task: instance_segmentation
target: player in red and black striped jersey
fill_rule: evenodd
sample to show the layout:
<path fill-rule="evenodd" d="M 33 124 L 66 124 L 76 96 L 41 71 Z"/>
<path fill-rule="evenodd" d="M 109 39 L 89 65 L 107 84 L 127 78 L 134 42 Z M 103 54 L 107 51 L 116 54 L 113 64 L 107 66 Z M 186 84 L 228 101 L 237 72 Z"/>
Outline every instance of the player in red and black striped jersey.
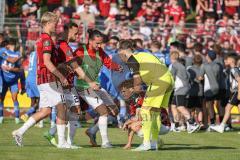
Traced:
<path fill-rule="evenodd" d="M 39 40 L 37 42 L 37 57 L 38 61 L 37 68 L 37 80 L 38 88 L 40 95 L 40 100 L 39 104 L 40 108 L 40 111 L 36 113 L 27 120 L 22 127 L 17 130 L 13 131 L 12 135 L 15 139 L 17 145 L 22 147 L 22 142 L 23 134 L 31 127 L 36 123 L 41 120 L 50 115 L 52 106 L 56 106 L 58 111 L 57 116 L 58 144 L 58 148 L 71 148 L 71 146 L 66 142 L 65 137 L 66 119 L 65 112 L 66 114 L 65 99 L 63 93 L 62 86 L 68 86 L 68 81 L 60 71 L 56 68 L 59 62 L 55 46 L 50 36 L 56 29 L 56 25 L 58 21 L 58 16 L 51 12 L 47 12 L 42 15 L 41 21 L 43 32 L 40 36 Z M 57 78 L 61 83 L 61 84 L 57 82 Z"/>
<path fill-rule="evenodd" d="M 64 31 L 63 35 L 60 40 L 58 40 L 56 47 L 57 51 L 57 55 L 58 61 L 59 63 L 57 68 L 62 74 L 66 76 L 69 83 L 69 86 L 67 86 L 63 88 L 63 92 L 65 96 L 68 109 L 68 118 L 69 122 L 68 133 L 68 137 L 67 142 L 73 147 L 73 139 L 76 130 L 79 125 L 78 121 L 79 117 L 78 113 L 80 112 L 80 102 L 79 97 L 76 90 L 73 86 L 74 80 L 74 76 L 78 76 L 82 74 L 82 70 L 80 66 L 79 66 L 81 63 L 81 59 L 74 54 L 71 48 L 68 43 L 76 40 L 76 37 L 78 33 L 78 25 L 74 23 L 71 23 L 65 26 L 64 27 Z M 56 128 L 51 128 L 49 132 L 44 135 L 50 143 L 54 145 L 52 142 L 54 142 L 54 137 L 56 130 Z"/>

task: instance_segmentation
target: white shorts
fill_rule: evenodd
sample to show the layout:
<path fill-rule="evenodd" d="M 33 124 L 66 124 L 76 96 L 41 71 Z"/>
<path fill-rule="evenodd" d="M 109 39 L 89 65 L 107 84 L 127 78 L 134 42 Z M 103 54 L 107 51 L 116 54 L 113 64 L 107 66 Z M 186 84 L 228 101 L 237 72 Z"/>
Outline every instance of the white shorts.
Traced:
<path fill-rule="evenodd" d="M 62 87 L 60 83 L 57 84 L 56 82 L 49 82 L 51 83 L 46 83 L 38 85 L 38 89 L 40 94 L 40 97 L 39 108 L 43 108 L 57 106 L 55 105 L 66 103 L 65 97 L 64 96 Z"/>
<path fill-rule="evenodd" d="M 69 107 L 75 106 L 79 106 L 80 105 L 80 101 L 79 96 L 74 86 L 73 88 L 69 89 L 63 89 L 63 92 L 65 96 L 66 101 L 66 105 Z"/>
<path fill-rule="evenodd" d="M 103 104 L 106 106 L 110 106 L 115 105 L 114 101 L 113 100 L 109 94 L 102 88 L 103 89 L 101 89 L 97 91 L 95 91 L 91 89 L 87 89 L 83 91 L 77 93 L 79 93 L 79 94 L 83 99 L 84 101 L 94 109 L 95 109 L 99 106 Z"/>

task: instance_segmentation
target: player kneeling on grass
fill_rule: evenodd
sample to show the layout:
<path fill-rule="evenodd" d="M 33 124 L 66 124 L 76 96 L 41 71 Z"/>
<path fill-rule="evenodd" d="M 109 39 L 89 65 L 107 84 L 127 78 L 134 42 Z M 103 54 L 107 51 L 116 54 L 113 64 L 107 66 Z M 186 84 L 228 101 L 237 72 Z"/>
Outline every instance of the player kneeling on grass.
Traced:
<path fill-rule="evenodd" d="M 130 119 L 129 119 L 124 123 L 123 128 L 124 130 L 128 130 L 128 142 L 124 147 L 124 149 L 130 149 L 131 147 L 132 142 L 134 134 L 136 134 L 141 137 L 143 137 L 142 126 L 142 121 L 140 113 L 140 109 L 142 105 L 144 98 L 144 92 L 139 94 L 134 94 L 133 81 L 134 80 L 127 80 L 120 84 L 119 89 L 121 92 L 125 100 L 127 100 L 129 105 L 129 111 Z M 167 123 L 168 117 L 166 110 L 167 109 L 161 108 L 161 120 L 162 122 L 160 130 L 159 135 L 163 135 L 168 133 L 170 129 L 170 128 L 164 125 L 165 124 Z M 164 143 L 159 139 L 160 146 L 159 147 Z"/>
<path fill-rule="evenodd" d="M 230 69 L 230 73 L 229 73 L 231 97 L 230 96 L 229 102 L 225 108 L 225 112 L 224 117 L 220 125 L 212 126 L 210 127 L 211 129 L 220 133 L 223 133 L 224 131 L 225 126 L 230 117 L 233 106 L 239 106 L 240 104 L 240 71 L 238 67 L 237 66 L 237 62 L 239 58 L 239 56 L 238 55 L 234 53 L 229 53 L 231 54 L 226 55 L 224 62 L 226 67 L 227 67 Z"/>
<path fill-rule="evenodd" d="M 158 149 L 158 136 L 160 129 L 161 124 L 160 115 L 160 107 L 168 106 L 169 100 L 173 87 L 174 80 L 171 74 L 168 69 L 158 58 L 153 55 L 149 53 L 141 52 L 134 55 L 133 49 L 133 45 L 131 40 L 124 40 L 120 42 L 119 49 L 119 55 L 123 62 L 127 63 L 128 66 L 133 73 L 134 87 L 134 92 L 138 93 L 142 91 L 142 87 L 141 87 L 143 83 L 147 85 L 147 89 L 143 103 L 140 112 L 142 120 L 142 128 L 144 140 L 143 139 L 143 144 L 138 147 L 133 151 L 146 151 L 151 149 L 156 150 Z M 152 146 L 150 141 L 152 134 Z"/>

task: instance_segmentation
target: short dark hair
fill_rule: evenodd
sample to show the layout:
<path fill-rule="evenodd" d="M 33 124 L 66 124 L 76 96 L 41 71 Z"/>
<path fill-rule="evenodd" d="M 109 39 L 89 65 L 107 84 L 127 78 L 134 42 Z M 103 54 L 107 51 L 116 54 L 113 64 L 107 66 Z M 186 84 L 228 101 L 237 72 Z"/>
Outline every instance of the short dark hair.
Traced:
<path fill-rule="evenodd" d="M 122 40 L 121 42 L 120 40 L 119 46 L 119 50 L 127 50 L 128 49 L 133 50 L 134 48 L 132 40 Z"/>
<path fill-rule="evenodd" d="M 17 40 L 14 38 L 10 38 L 5 41 L 6 45 L 12 45 L 16 46 Z"/>
<path fill-rule="evenodd" d="M 139 48 L 140 46 L 143 46 L 143 41 L 140 39 L 139 38 L 133 40 L 133 43 L 134 43 L 134 48 Z M 139 46 L 139 45 L 141 45 Z"/>
<path fill-rule="evenodd" d="M 74 27 L 78 28 L 78 25 L 75 23 L 71 22 L 71 23 L 64 25 L 64 31 L 68 31 L 70 29 Z"/>
<path fill-rule="evenodd" d="M 60 36 L 61 38 L 66 40 L 68 36 L 69 30 L 73 28 L 74 27 L 78 28 L 78 25 L 76 23 L 70 22 L 72 23 L 66 24 L 64 26 L 64 33 L 60 35 L 58 35 L 58 39 Z"/>
<path fill-rule="evenodd" d="M 203 48 L 203 45 L 200 43 L 196 43 L 194 46 L 194 50 L 198 52 L 202 52 Z"/>
<path fill-rule="evenodd" d="M 225 55 L 224 59 L 231 58 L 237 61 L 238 61 L 240 57 L 238 56 L 239 55 L 234 52 L 230 53 L 229 53 Z"/>
<path fill-rule="evenodd" d="M 119 42 L 120 40 L 117 36 L 113 36 L 108 39 L 110 40 L 115 40 Z"/>
<path fill-rule="evenodd" d="M 124 81 L 118 86 L 118 88 L 120 91 L 124 88 L 133 88 L 134 86 L 134 84 L 133 79 L 129 79 Z"/>
<path fill-rule="evenodd" d="M 109 39 L 108 35 L 103 34 L 102 36 L 103 38 L 103 43 L 107 43 L 109 40 Z"/>
<path fill-rule="evenodd" d="M 153 41 L 151 45 L 157 48 L 157 49 L 161 49 L 162 45 L 161 44 L 159 41 Z"/>
<path fill-rule="evenodd" d="M 193 64 L 201 66 L 199 65 L 201 65 L 203 60 L 201 55 L 195 55 L 193 59 Z"/>
<path fill-rule="evenodd" d="M 177 41 L 173 41 L 175 42 L 171 42 L 170 45 L 171 46 L 172 46 L 176 48 L 178 48 L 179 42 Z"/>
<path fill-rule="evenodd" d="M 185 52 L 186 49 L 186 45 L 183 43 L 179 43 L 177 49 L 181 52 Z"/>
<path fill-rule="evenodd" d="M 88 29 L 89 39 L 90 40 L 92 40 L 96 37 L 102 37 L 103 39 L 103 33 L 98 30 L 92 29 Z"/>

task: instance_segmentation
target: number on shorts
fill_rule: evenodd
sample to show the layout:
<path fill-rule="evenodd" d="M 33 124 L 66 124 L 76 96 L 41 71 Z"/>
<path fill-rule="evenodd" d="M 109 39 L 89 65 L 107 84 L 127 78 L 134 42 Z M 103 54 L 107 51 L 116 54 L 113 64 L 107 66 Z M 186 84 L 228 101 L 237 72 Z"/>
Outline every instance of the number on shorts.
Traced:
<path fill-rule="evenodd" d="M 97 101 L 98 104 L 99 102 L 98 97 L 95 97 Z"/>
<path fill-rule="evenodd" d="M 66 103 L 65 95 L 61 95 L 61 99 L 62 103 Z"/>
<path fill-rule="evenodd" d="M 74 103 L 79 103 L 79 99 L 78 96 L 73 96 L 74 98 Z"/>

